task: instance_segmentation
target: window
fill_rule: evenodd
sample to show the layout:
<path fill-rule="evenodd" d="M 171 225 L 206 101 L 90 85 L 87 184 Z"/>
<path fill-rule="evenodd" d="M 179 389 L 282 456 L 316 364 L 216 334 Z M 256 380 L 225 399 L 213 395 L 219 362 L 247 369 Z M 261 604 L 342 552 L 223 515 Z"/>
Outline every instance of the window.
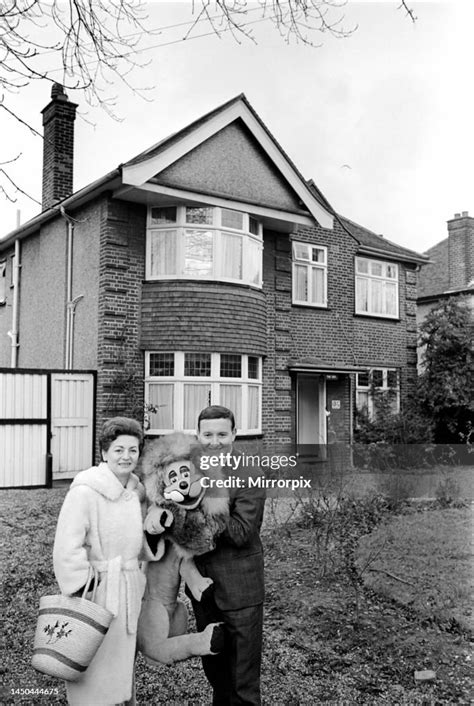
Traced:
<path fill-rule="evenodd" d="M 366 372 L 356 374 L 356 407 L 357 411 L 367 414 L 370 419 L 375 419 L 377 415 L 377 400 L 386 397 L 393 413 L 398 413 L 400 408 L 399 381 L 398 371 L 395 369 L 372 369 Z"/>
<path fill-rule="evenodd" d="M 326 247 L 293 241 L 293 303 L 312 306 L 327 307 L 327 249 Z"/>
<path fill-rule="evenodd" d="M 392 263 L 364 258 L 355 258 L 356 313 L 389 318 L 398 318 L 398 265 Z"/>
<path fill-rule="evenodd" d="M 6 261 L 0 261 L 0 305 L 4 305 L 6 302 L 6 292 L 7 288 L 6 285 Z"/>
<path fill-rule="evenodd" d="M 248 355 L 195 352 L 147 352 L 145 356 L 146 373 L 145 382 L 145 403 L 154 407 L 155 411 L 149 414 L 149 433 L 164 433 L 174 430 L 195 431 L 197 418 L 200 411 L 209 404 L 219 404 L 230 408 L 234 413 L 239 434 L 255 434 L 261 432 L 261 402 L 262 388 L 261 357 Z"/>
<path fill-rule="evenodd" d="M 258 287 L 262 287 L 262 227 L 260 222 L 247 213 L 223 208 L 187 206 L 169 206 L 165 207 L 150 207 L 148 213 L 147 236 L 147 278 L 155 280 L 176 278 L 227 281 L 249 284 Z"/>

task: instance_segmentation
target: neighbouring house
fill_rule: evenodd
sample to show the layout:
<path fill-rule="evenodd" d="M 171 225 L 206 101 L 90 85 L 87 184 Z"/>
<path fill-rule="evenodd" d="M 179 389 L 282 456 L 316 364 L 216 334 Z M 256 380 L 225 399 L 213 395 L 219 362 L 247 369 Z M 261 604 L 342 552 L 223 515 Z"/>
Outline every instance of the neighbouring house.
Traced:
<path fill-rule="evenodd" d="M 474 312 L 474 218 L 469 216 L 467 211 L 456 213 L 452 219 L 447 222 L 448 230 L 448 237 L 430 248 L 425 254 L 429 259 L 429 263 L 418 272 L 417 291 L 417 317 L 420 325 L 429 312 L 445 299 L 453 297 L 460 297 L 467 301 Z"/>
<path fill-rule="evenodd" d="M 375 390 L 392 390 L 398 408 L 416 380 L 416 272 L 427 259 L 338 215 L 312 180 L 304 178 L 243 95 L 232 99 L 81 190 L 72 193 L 74 105 L 57 84 L 44 114 L 43 212 L 0 240 L 3 295 L 0 310 L 0 367 L 9 368 L 96 372 L 94 419 L 98 425 L 114 414 L 147 415 L 148 435 L 164 434 L 174 429 L 194 430 L 198 411 L 209 403 L 222 404 L 235 410 L 240 440 L 315 446 L 322 458 L 328 442 L 351 442 L 355 406 L 371 408 Z"/>

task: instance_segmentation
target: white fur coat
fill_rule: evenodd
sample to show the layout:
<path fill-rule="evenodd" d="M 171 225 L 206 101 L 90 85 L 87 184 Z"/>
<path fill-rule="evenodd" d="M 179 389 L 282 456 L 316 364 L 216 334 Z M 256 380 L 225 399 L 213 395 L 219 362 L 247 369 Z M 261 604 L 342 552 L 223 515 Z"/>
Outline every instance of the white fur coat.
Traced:
<path fill-rule="evenodd" d="M 132 474 L 125 489 L 105 462 L 76 475 L 66 497 L 59 516 L 53 552 L 54 570 L 61 592 L 69 596 L 86 585 L 90 564 L 99 571 L 99 584 L 95 601 L 108 608 L 115 616 L 100 648 L 83 677 L 77 682 L 67 684 L 69 704 L 92 706 L 118 704 L 131 698 L 137 624 L 146 578 L 140 569 L 138 561 L 143 545 L 142 516 L 139 494 L 142 488 L 137 477 Z"/>

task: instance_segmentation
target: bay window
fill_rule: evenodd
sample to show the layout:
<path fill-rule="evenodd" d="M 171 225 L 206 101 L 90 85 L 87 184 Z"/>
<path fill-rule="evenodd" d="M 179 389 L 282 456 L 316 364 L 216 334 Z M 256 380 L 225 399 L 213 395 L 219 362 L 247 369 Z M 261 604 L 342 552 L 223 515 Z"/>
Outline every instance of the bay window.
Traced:
<path fill-rule="evenodd" d="M 398 265 L 393 263 L 357 257 L 355 261 L 356 313 L 359 314 L 377 316 L 389 318 L 398 318 Z"/>
<path fill-rule="evenodd" d="M 145 353 L 145 402 L 152 410 L 148 415 L 149 433 L 165 433 L 172 430 L 195 431 L 198 414 L 205 407 L 211 404 L 219 404 L 231 409 L 235 416 L 238 434 L 256 434 L 261 432 L 262 361 L 260 357 L 251 355 L 195 352 L 149 352 Z"/>
<path fill-rule="evenodd" d="M 185 206 L 149 207 L 147 226 L 147 279 L 199 279 L 237 282 L 262 287 L 262 228 L 261 223 L 247 213 L 224 208 Z"/>

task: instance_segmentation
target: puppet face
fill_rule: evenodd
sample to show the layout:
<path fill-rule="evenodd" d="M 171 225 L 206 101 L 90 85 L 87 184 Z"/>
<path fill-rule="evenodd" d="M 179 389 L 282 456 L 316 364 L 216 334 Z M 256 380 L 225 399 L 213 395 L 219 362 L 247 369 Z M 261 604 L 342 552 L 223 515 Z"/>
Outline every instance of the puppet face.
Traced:
<path fill-rule="evenodd" d="M 205 490 L 201 484 L 201 476 L 197 473 L 195 468 L 191 461 L 187 460 L 182 460 L 170 463 L 164 469 L 164 473 L 163 477 L 164 487 L 163 495 L 166 500 L 171 500 L 185 509 L 195 509 L 199 504 L 204 496 Z"/>

